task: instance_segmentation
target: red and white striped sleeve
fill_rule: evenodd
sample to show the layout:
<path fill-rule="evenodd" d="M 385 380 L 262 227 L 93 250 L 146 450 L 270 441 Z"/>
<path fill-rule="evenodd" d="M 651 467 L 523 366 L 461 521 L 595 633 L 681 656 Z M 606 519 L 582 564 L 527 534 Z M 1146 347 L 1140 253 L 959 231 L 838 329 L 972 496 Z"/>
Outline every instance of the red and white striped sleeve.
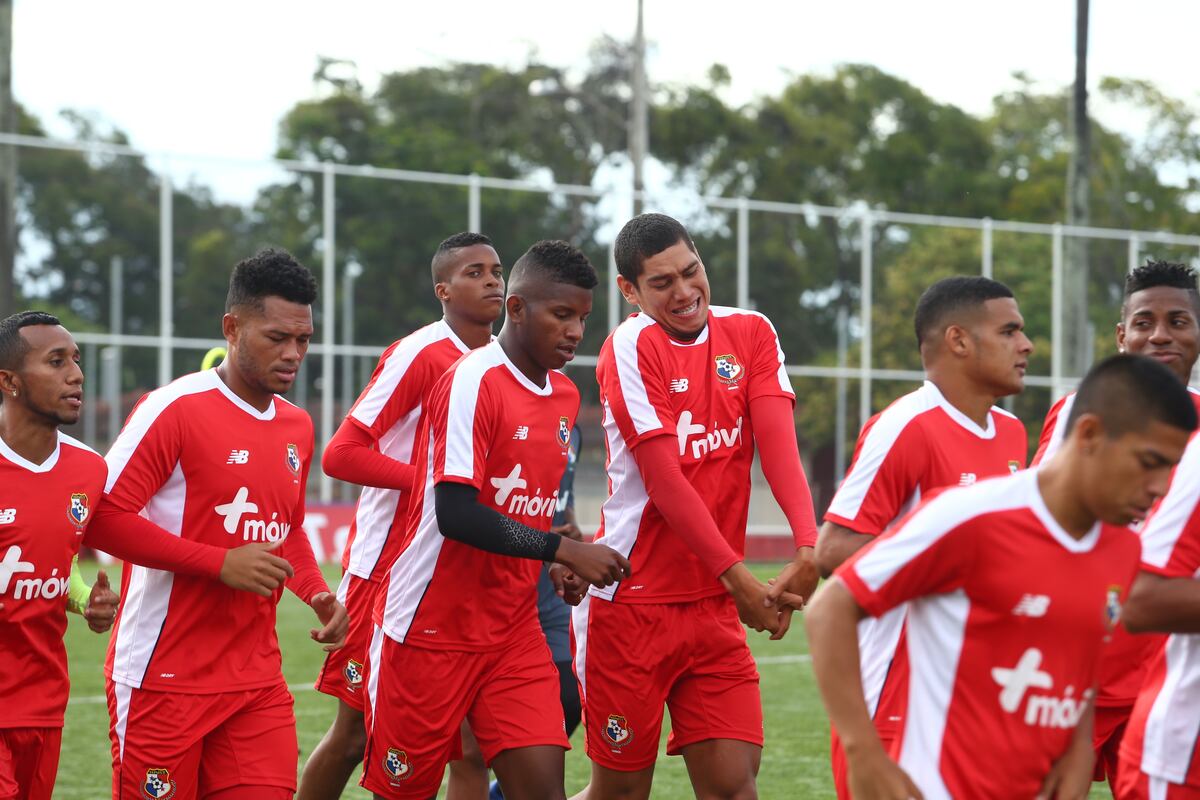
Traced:
<path fill-rule="evenodd" d="M 1147 521 L 1141 533 L 1143 570 L 1167 577 L 1194 577 L 1200 568 L 1200 436 L 1193 436 L 1174 474 L 1168 492 Z"/>
<path fill-rule="evenodd" d="M 137 404 L 105 457 L 108 468 L 105 502 L 122 511 L 141 512 L 168 480 L 178 465 L 183 439 L 176 401 L 180 396 L 172 384 L 147 394 Z"/>
<path fill-rule="evenodd" d="M 669 399 L 669 377 L 650 335 L 655 324 L 647 315 L 641 314 L 631 318 L 618 327 L 606 344 L 597 368 L 597 377 L 609 409 L 627 446 L 631 449 L 646 439 L 662 435 L 676 436 L 676 421 Z"/>
<path fill-rule="evenodd" d="M 434 484 L 445 481 L 468 484 L 482 490 L 496 413 L 494 389 L 486 378 L 490 362 L 481 355 L 461 361 L 456 369 L 440 378 L 430 398 L 429 416 L 434 448 Z"/>
<path fill-rule="evenodd" d="M 766 396 L 780 396 L 790 398 L 794 403 L 795 395 L 786 368 L 785 356 L 776 331 L 773 325 L 767 317 L 755 312 L 752 316 L 754 323 L 754 335 L 755 345 L 752 350 L 752 364 L 749 373 L 749 401 Z"/>
<path fill-rule="evenodd" d="M 421 356 L 429 342 L 417 333 L 390 345 L 382 355 L 368 383 L 349 412 L 348 417 L 378 440 L 401 419 L 421 404 L 423 391 L 431 377 L 427 364 Z"/>
<path fill-rule="evenodd" d="M 1047 413 L 1039 439 L 1037 450 L 1031 462 L 1031 466 L 1036 466 L 1059 450 L 1064 439 L 1064 426 L 1070 414 L 1076 393 L 1070 393 L 1055 403 Z"/>

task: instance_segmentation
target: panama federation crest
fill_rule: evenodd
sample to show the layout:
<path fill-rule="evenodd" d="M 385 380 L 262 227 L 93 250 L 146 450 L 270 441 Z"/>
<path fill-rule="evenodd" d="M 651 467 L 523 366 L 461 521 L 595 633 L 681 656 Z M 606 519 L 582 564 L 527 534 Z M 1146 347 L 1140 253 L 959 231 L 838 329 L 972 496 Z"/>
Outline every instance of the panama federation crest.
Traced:
<path fill-rule="evenodd" d="M 352 691 L 359 689 L 363 681 L 363 664 L 350 658 L 343 669 L 343 675 L 347 683 L 348 688 Z"/>
<path fill-rule="evenodd" d="M 744 374 L 744 369 L 735 356 L 730 354 L 716 356 L 714 360 L 716 375 L 721 382 L 728 384 L 735 384 Z"/>
<path fill-rule="evenodd" d="M 1021 468 L 1020 463 L 1016 460 L 1008 460 L 1008 466 L 1010 473 L 1014 474 L 1018 472 Z"/>
<path fill-rule="evenodd" d="M 145 796 L 151 800 L 167 800 L 176 794 L 176 784 L 171 778 L 168 769 L 148 769 L 142 789 Z"/>
<path fill-rule="evenodd" d="M 620 715 L 613 714 L 608 717 L 604 732 L 605 737 L 611 745 L 619 748 L 628 743 L 632 737 L 632 733 L 627 722 L 626 718 Z"/>
<path fill-rule="evenodd" d="M 297 446 L 295 444 L 287 443 L 286 462 L 289 469 L 294 475 L 299 475 L 301 467 L 301 461 L 299 455 Z"/>
<path fill-rule="evenodd" d="M 1107 592 L 1104 613 L 1106 629 L 1111 632 L 1116 626 L 1120 618 L 1122 608 L 1120 602 L 1121 587 L 1113 585 L 1108 587 Z"/>
<path fill-rule="evenodd" d="M 570 423 L 567 417 L 561 415 L 558 422 L 557 438 L 560 445 L 564 447 L 568 447 L 570 442 Z"/>
<path fill-rule="evenodd" d="M 82 528 L 86 523 L 90 513 L 89 502 L 87 493 L 71 493 L 68 515 L 72 522 L 78 527 Z"/>
<path fill-rule="evenodd" d="M 395 782 L 406 780 L 411 777 L 412 765 L 405 751 L 394 748 L 389 748 L 382 763 L 386 773 Z"/>

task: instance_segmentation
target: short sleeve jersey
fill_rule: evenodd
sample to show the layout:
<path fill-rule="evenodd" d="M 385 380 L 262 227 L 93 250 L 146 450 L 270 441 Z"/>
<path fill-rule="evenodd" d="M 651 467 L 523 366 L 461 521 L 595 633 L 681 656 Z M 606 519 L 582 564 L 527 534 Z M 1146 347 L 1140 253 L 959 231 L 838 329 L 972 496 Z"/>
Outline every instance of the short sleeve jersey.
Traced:
<path fill-rule="evenodd" d="M 1137 766 L 1145 773 L 1169 782 L 1200 789 L 1200 754 L 1196 751 L 1200 736 L 1200 634 L 1175 633 L 1167 637 L 1165 645 L 1153 653 L 1121 746 L 1121 760 Z M 1192 580 L 1200 579 L 1200 436 L 1193 436 L 1177 469 L 1167 494 L 1149 518 L 1142 532 L 1142 570 L 1168 578 Z"/>
<path fill-rule="evenodd" d="M 544 386 L 535 384 L 511 363 L 498 341 L 467 354 L 439 379 L 433 390 L 416 462 L 425 467 L 424 493 L 410 505 L 406 542 L 390 569 L 376 606 L 376 622 L 395 641 L 424 648 L 473 651 L 501 649 L 514 639 L 539 630 L 536 603 L 540 561 L 494 554 L 442 536 L 437 524 L 434 489 L 441 482 L 463 483 L 479 490 L 477 502 L 529 527 L 548 531 L 556 508 L 559 482 L 567 462 L 570 432 L 579 409 L 579 392 L 562 372 L 551 371 Z"/>
<path fill-rule="evenodd" d="M 123 511 L 139 512 L 168 532 L 196 542 L 232 549 L 251 542 L 279 542 L 291 535 L 304 536 L 305 487 L 313 450 L 313 428 L 308 414 L 277 396 L 265 412 L 260 412 L 229 389 L 213 369 L 183 377 L 142 397 L 106 457 L 109 469 L 105 500 Z M 160 691 L 206 694 L 265 687 L 281 681 L 280 652 L 275 630 L 276 608 L 283 588 L 266 598 L 232 589 L 216 581 L 128 564 L 122 574 L 122 601 L 109 648 L 106 671 L 115 683 Z"/>
<path fill-rule="evenodd" d="M 899 761 L 927 800 L 957 797 L 1034 797 L 1055 761 L 1067 750 L 1075 726 L 1090 699 L 1103 639 L 1115 624 L 1137 568 L 1139 538 L 1126 528 L 1097 525 L 1077 540 L 1056 523 L 1042 499 L 1035 470 L 1014 475 L 987 480 L 969 488 L 945 490 L 918 507 L 908 518 L 847 561 L 836 574 L 868 614 L 879 615 L 902 604 L 908 604 L 907 645 L 911 668 L 910 700 L 899 747 Z"/>
<path fill-rule="evenodd" d="M 388 347 L 382 355 L 369 382 L 347 416 L 375 439 L 379 453 L 405 463 L 412 463 L 416 447 L 416 437 L 429 393 L 437 379 L 469 349 L 454 333 L 444 319 L 418 330 Z M 402 541 L 409 497 L 400 490 L 363 486 L 342 559 L 343 570 L 363 579 L 382 580 Z"/>
<path fill-rule="evenodd" d="M 947 401 L 933 382 L 926 381 L 920 388 L 898 399 L 883 411 L 869 419 L 860 434 L 850 468 L 824 519 L 859 533 L 876 536 L 918 503 L 923 495 L 945 487 L 970 485 L 989 477 L 1011 474 L 1025 466 L 1026 434 L 1023 423 L 999 407 L 990 410 L 986 429 L 982 428 Z M 894 730 L 904 711 L 908 669 L 905 650 L 899 647 L 904 621 L 904 608 L 898 608 L 888 614 L 863 620 L 858 626 L 864 692 L 879 731 Z"/>
<path fill-rule="evenodd" d="M 686 602 L 725 592 L 690 549 L 687 531 L 670 531 L 661 512 L 650 501 L 632 452 L 641 442 L 656 436 L 671 436 L 678 442 L 679 461 L 685 479 L 694 486 L 723 537 L 738 556 L 744 552 L 754 446 L 749 403 L 763 396 L 794 397 L 776 332 L 767 318 L 759 313 L 712 305 L 705 330 L 692 342 L 676 342 L 651 317 L 637 312 L 614 330 L 603 346 L 597 367 L 605 433 L 610 496 L 602 508 L 599 538 L 632 561 L 632 577 L 609 588 L 590 590 L 593 595 L 618 602 L 645 603 Z"/>
<path fill-rule="evenodd" d="M 107 470 L 101 455 L 61 432 L 55 450 L 41 465 L 27 461 L 0 440 L 0 541 L 0 664 L 0 727 L 61 727 L 69 692 L 67 657 L 63 640 L 67 625 L 66 608 L 67 588 L 72 558 L 77 554 L 93 508 L 101 499 Z"/>

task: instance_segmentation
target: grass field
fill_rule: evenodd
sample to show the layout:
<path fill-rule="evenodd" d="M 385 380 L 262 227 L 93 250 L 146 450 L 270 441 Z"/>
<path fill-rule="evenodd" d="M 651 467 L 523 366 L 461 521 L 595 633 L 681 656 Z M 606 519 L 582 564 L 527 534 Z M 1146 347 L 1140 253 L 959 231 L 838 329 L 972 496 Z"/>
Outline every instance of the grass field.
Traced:
<path fill-rule="evenodd" d="M 828 766 L 828 724 L 816 691 L 803 630 L 798 620 L 784 641 L 769 642 L 765 635 L 751 633 L 750 642 L 759 666 L 765 718 L 766 740 L 759 779 L 759 794 L 766 800 L 801 798 L 816 800 L 834 797 Z M 72 682 L 55 797 L 64 800 L 91 800 L 109 796 L 111 766 L 107 709 L 104 698 L 103 658 L 108 636 L 92 634 L 82 619 L 72 614 L 66 639 Z M 293 689 L 302 763 L 322 736 L 333 717 L 336 700 L 311 690 L 324 653 L 307 637 L 314 618 L 310 610 L 286 593 L 279 612 L 278 630 L 281 643 L 285 677 Z M 683 760 L 665 756 L 660 748 L 660 761 L 656 772 L 653 797 L 668 799 L 692 797 Z M 565 760 L 568 795 L 586 785 L 590 765 L 582 750 L 582 735 L 577 731 Z M 755 565 L 754 572 L 764 579 L 778 572 L 777 565 Z M 369 795 L 356 786 L 357 777 L 342 797 L 366 799 Z M 339 574 L 336 567 L 326 567 L 326 578 L 335 586 Z M 1091 797 L 1110 798 L 1106 788 L 1097 786 Z M 97 566 L 82 563 L 84 574 L 91 578 Z M 109 571 L 114 585 L 119 585 L 116 568 Z"/>

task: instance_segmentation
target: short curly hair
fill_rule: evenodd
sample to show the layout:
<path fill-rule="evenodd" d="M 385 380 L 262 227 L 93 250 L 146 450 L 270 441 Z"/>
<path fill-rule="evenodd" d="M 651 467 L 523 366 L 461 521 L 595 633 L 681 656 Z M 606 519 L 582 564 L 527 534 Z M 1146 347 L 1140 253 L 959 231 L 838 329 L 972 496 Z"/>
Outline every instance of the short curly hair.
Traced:
<path fill-rule="evenodd" d="M 595 269 L 585 254 L 579 249 L 564 240 L 543 240 L 535 243 L 521 256 L 513 266 L 510 282 L 511 287 L 517 285 L 521 278 L 535 274 L 542 276 L 554 282 L 567 284 L 590 290 L 598 284 L 599 280 Z"/>
<path fill-rule="evenodd" d="M 431 274 L 435 284 L 447 279 L 445 271 L 454 251 L 467 247 L 478 245 L 494 246 L 492 240 L 487 236 L 481 233 L 464 231 L 451 235 L 441 242 L 436 250 L 431 262 Z"/>
<path fill-rule="evenodd" d="M 1125 281 L 1122 314 L 1126 313 L 1129 298 L 1136 292 L 1152 288 L 1163 287 L 1181 289 L 1187 291 L 1195 309 L 1200 310 L 1200 294 L 1197 287 L 1197 273 L 1195 269 L 1182 263 L 1159 260 L 1148 259 L 1146 263 L 1132 270 L 1127 276 Z"/>
<path fill-rule="evenodd" d="M 293 303 L 311 305 L 317 297 L 317 283 L 311 271 L 300 263 L 286 250 L 275 248 L 265 248 L 235 265 L 231 277 L 226 303 L 226 312 L 236 307 L 250 307 L 260 311 L 264 309 L 264 298 L 271 296 L 276 296 Z"/>
<path fill-rule="evenodd" d="M 618 233 L 614 246 L 614 258 L 619 274 L 630 282 L 636 284 L 645 260 L 681 242 L 685 243 L 692 252 L 698 254 L 695 244 L 685 226 L 674 218 L 660 213 L 644 213 L 629 220 Z"/>
<path fill-rule="evenodd" d="M 30 348 L 20 333 L 21 328 L 38 325 L 57 326 L 62 324 L 58 318 L 48 313 L 34 310 L 25 310 L 12 315 L 0 321 L 0 369 L 11 371 L 19 371 Z"/>

